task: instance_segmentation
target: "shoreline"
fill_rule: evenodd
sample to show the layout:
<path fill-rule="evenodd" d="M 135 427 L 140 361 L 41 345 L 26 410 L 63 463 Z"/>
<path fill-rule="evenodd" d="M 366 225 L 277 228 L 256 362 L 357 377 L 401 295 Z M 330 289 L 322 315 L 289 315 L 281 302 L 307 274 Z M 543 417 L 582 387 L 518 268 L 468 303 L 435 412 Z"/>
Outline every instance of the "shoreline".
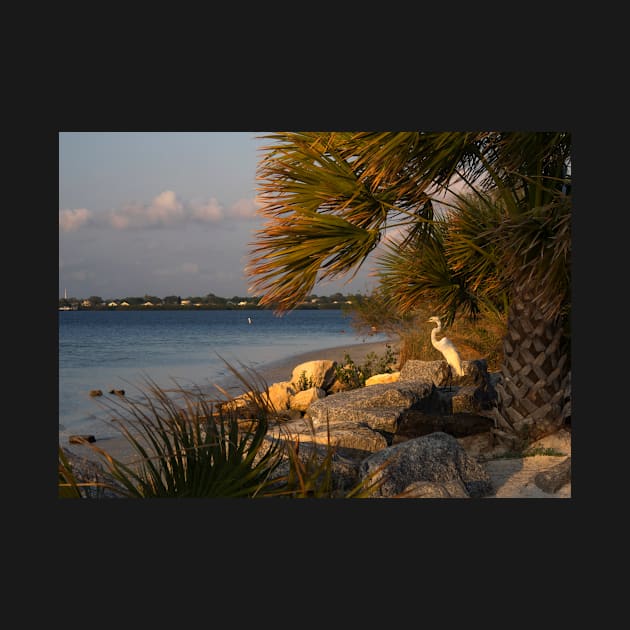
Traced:
<path fill-rule="evenodd" d="M 287 381 L 291 379 L 293 369 L 301 363 L 314 360 L 331 360 L 341 364 L 346 354 L 358 365 L 364 363 L 367 355 L 373 352 L 379 357 L 385 354 L 388 346 L 392 348 L 396 354 L 398 341 L 394 339 L 353 343 L 321 349 L 308 351 L 292 355 L 263 364 L 255 368 L 248 368 L 258 376 L 257 381 L 262 379 L 268 387 L 277 382 Z M 97 439 L 93 445 L 104 450 L 113 457 L 127 463 L 136 456 L 136 452 L 124 437 L 106 437 Z M 91 448 L 85 445 L 71 444 L 66 440 L 61 446 L 65 449 L 80 457 L 97 462 L 101 461 L 99 456 L 93 452 Z M 211 385 L 218 385 L 235 397 L 244 392 L 244 385 L 234 376 L 227 376 Z M 241 369 L 236 364 L 234 368 Z"/>
<path fill-rule="evenodd" d="M 293 369 L 302 363 L 314 360 L 330 360 L 341 364 L 346 354 L 358 365 L 364 363 L 367 355 L 373 352 L 378 356 L 385 355 L 388 346 L 393 348 L 397 353 L 397 340 L 388 340 L 354 343 L 315 350 L 311 350 L 292 355 L 266 363 L 251 369 L 269 386 L 277 382 L 287 381 L 291 379 Z M 229 393 L 241 394 L 243 386 L 233 375 L 220 380 L 216 383 L 228 391 L 238 387 L 238 391 Z"/>

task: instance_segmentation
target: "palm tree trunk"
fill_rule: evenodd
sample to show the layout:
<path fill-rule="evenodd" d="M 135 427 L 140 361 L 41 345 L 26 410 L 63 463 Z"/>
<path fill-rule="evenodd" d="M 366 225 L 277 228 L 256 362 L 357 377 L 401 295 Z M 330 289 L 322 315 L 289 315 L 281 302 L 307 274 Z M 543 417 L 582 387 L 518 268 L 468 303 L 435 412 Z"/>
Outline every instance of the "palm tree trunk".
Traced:
<path fill-rule="evenodd" d="M 570 370 L 568 348 L 564 342 L 563 327 L 556 322 L 548 322 L 537 307 L 534 292 L 525 288 L 516 291 L 511 300 L 506 335 L 503 342 L 504 362 L 501 370 L 502 380 L 497 384 L 498 402 L 495 417 L 496 427 L 505 430 L 523 445 L 557 431 L 570 413 Z"/>

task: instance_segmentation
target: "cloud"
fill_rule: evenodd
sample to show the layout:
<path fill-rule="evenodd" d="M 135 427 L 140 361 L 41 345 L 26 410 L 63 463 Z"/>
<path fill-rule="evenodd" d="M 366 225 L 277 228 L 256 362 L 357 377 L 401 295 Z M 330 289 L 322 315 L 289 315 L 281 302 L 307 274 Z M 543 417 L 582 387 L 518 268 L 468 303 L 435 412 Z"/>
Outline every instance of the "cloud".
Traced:
<path fill-rule="evenodd" d="M 257 208 L 261 204 L 254 198 L 245 198 L 239 200 L 232 205 L 230 209 L 230 215 L 237 218 L 246 219 L 255 217 Z"/>
<path fill-rule="evenodd" d="M 179 201 L 173 191 L 167 190 L 159 194 L 148 204 L 131 204 L 110 213 L 108 219 L 110 226 L 116 229 L 121 229 L 171 226 L 182 222 L 185 217 L 184 205 Z"/>
<path fill-rule="evenodd" d="M 92 217 L 92 213 L 86 208 L 81 208 L 77 209 L 64 209 L 59 211 L 59 224 L 62 232 L 71 232 L 76 231 L 81 227 L 89 223 Z"/>
<path fill-rule="evenodd" d="M 190 217 L 194 220 L 202 222 L 217 222 L 223 220 L 225 215 L 222 207 L 215 198 L 211 198 L 208 202 L 191 202 L 190 207 Z"/>
<path fill-rule="evenodd" d="M 168 228 L 190 223 L 213 224 L 230 221 L 246 221 L 256 217 L 256 210 L 259 204 L 255 198 L 244 198 L 237 201 L 226 212 L 217 199 L 181 201 L 173 190 L 165 190 L 153 198 L 150 203 L 132 203 L 99 216 L 86 209 L 60 210 L 60 226 L 62 231 L 75 231 L 86 225 L 104 226 L 119 230 L 128 230 L 144 228 Z"/>

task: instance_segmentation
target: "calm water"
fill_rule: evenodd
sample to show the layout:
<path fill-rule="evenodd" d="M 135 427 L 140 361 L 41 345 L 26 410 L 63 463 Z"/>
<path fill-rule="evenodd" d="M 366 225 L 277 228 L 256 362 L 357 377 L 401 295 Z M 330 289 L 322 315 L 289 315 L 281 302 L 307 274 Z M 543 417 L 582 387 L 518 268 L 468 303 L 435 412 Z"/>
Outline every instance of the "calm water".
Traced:
<path fill-rule="evenodd" d="M 201 311 L 59 311 L 59 422 L 60 444 L 72 433 L 92 433 L 98 438 L 119 435 L 102 420 L 110 415 L 101 405 L 111 389 L 124 389 L 127 395 L 134 393 L 146 375 L 163 387 L 174 386 L 173 379 L 181 386 L 193 384 L 205 388 L 231 375 L 217 353 L 233 364 L 240 362 L 253 369 L 303 352 L 365 341 L 351 329 L 349 319 L 339 310 L 297 310 L 279 318 L 270 311 Z M 88 394 L 91 389 L 101 389 L 105 396 L 93 398 Z M 378 334 L 369 341 L 380 341 Z"/>

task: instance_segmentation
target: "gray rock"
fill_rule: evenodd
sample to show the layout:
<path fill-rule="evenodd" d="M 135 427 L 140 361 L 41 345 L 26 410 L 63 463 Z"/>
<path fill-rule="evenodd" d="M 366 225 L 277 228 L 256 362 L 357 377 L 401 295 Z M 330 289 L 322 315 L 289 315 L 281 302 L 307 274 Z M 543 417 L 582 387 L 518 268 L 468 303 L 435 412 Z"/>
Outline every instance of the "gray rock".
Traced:
<path fill-rule="evenodd" d="M 343 494 L 356 486 L 360 480 L 358 471 L 360 460 L 347 457 L 342 449 L 335 449 L 330 459 L 330 489 L 333 494 Z M 312 472 L 319 468 L 330 452 L 328 446 L 320 444 L 300 442 L 298 452 L 298 458 L 303 465 Z M 278 488 L 285 482 L 290 469 L 290 463 L 285 451 L 283 459 L 278 467 L 273 471 L 271 478 L 278 481 Z M 321 480 L 323 485 L 324 481 L 323 475 L 325 471 L 321 470 Z"/>
<path fill-rule="evenodd" d="M 446 361 L 442 360 L 431 361 L 411 360 L 407 360 L 402 367 L 400 371 L 400 380 L 414 380 L 425 381 L 433 384 L 438 387 L 443 383 L 445 384 L 448 379 L 448 365 Z"/>
<path fill-rule="evenodd" d="M 556 492 L 563 486 L 571 481 L 571 457 L 569 457 L 549 470 L 535 474 L 534 482 L 539 488 L 545 492 L 552 494 Z"/>
<path fill-rule="evenodd" d="M 483 468 L 462 448 L 454 437 L 442 432 L 437 432 L 397 444 L 377 452 L 363 460 L 360 466 L 360 475 L 363 480 L 367 477 L 382 482 L 375 492 L 376 497 L 391 497 L 401 493 L 412 483 L 416 481 L 446 482 L 461 481 L 471 497 L 480 497 L 490 494 L 493 490 L 490 478 Z"/>
<path fill-rule="evenodd" d="M 427 481 L 416 481 L 409 485 L 398 498 L 471 498 L 462 483 L 458 480 L 440 483 Z"/>
<path fill-rule="evenodd" d="M 367 426 L 361 425 L 354 423 L 333 424 L 329 429 L 325 426 L 319 427 L 310 435 L 303 435 L 302 439 L 306 441 L 310 440 L 322 444 L 329 443 L 337 448 L 342 448 L 353 453 L 354 458 L 360 451 L 363 457 L 382 449 L 388 446 L 386 438 L 381 434 L 371 429 Z"/>
<path fill-rule="evenodd" d="M 418 381 L 398 382 L 379 384 L 330 395 L 311 404 L 306 413 L 315 426 L 323 426 L 327 421 L 331 424 L 352 422 L 364 424 L 373 429 L 389 432 L 394 432 L 403 411 L 413 406 L 422 404 L 422 400 L 431 394 L 432 388 L 430 383 Z"/>
<path fill-rule="evenodd" d="M 444 432 L 457 438 L 487 432 L 494 426 L 492 419 L 474 414 L 431 414 L 412 409 L 402 411 L 392 443 L 398 443 L 438 431 Z"/>
<path fill-rule="evenodd" d="M 407 360 L 400 370 L 400 380 L 425 380 L 431 382 L 437 387 L 449 386 L 454 387 L 472 386 L 485 392 L 487 398 L 496 398 L 496 394 L 487 370 L 487 363 L 485 359 L 479 359 L 470 361 L 462 361 L 462 366 L 464 370 L 464 376 L 459 376 L 451 370 L 451 379 L 449 383 L 449 366 L 445 360 L 432 361 Z M 480 394 L 475 394 L 480 399 Z"/>

